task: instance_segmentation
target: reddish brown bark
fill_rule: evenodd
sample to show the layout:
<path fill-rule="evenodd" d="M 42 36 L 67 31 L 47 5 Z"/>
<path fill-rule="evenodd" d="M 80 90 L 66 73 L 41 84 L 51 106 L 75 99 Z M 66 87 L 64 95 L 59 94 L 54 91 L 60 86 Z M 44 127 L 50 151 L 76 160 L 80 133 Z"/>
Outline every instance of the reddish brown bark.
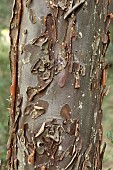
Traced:
<path fill-rule="evenodd" d="M 101 107 L 106 85 L 106 65 L 105 54 L 110 40 L 108 27 L 113 14 L 107 15 L 107 8 L 110 1 L 102 0 L 97 0 L 93 1 L 89 0 L 69 0 L 53 0 L 49 1 L 43 0 L 19 0 L 14 1 L 13 14 L 11 21 L 10 27 L 11 49 L 10 56 L 12 75 L 11 96 L 12 94 L 10 125 L 10 137 L 8 143 L 8 164 L 9 170 L 13 169 L 14 170 L 30 170 L 34 169 L 41 170 L 94 170 L 102 170 L 102 160 L 105 147 L 100 152 L 100 148 L 102 141 L 102 127 L 101 123 L 102 119 L 102 111 Z"/>

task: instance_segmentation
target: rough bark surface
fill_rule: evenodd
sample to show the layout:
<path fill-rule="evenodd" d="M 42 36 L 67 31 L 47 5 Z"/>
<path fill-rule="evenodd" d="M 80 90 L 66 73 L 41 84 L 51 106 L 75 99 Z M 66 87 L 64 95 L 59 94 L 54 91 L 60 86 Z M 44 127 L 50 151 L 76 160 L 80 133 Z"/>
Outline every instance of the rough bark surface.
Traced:
<path fill-rule="evenodd" d="M 7 158 L 9 170 L 67 170 L 102 170 L 102 161 L 105 145 L 101 153 L 100 148 L 102 141 L 102 127 L 101 123 L 102 119 L 102 112 L 101 105 L 105 91 L 106 79 L 106 63 L 105 54 L 110 40 L 108 27 L 113 14 L 107 15 L 107 8 L 110 1 L 104 0 L 14 0 L 13 13 L 10 25 L 11 51 L 10 56 L 12 77 L 11 94 L 12 98 L 11 105 L 11 109 L 10 124 L 9 128 L 10 132 L 10 136 L 7 144 L 8 150 Z"/>

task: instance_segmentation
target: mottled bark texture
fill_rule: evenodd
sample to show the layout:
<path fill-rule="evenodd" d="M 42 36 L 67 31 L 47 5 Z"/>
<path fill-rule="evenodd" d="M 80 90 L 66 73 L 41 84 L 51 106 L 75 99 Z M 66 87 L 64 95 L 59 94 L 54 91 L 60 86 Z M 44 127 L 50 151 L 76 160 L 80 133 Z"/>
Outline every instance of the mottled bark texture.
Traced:
<path fill-rule="evenodd" d="M 110 40 L 108 27 L 113 14 L 107 15 L 108 0 L 14 0 L 13 13 L 10 25 L 10 30 L 11 48 L 10 57 L 12 78 L 11 93 L 12 98 L 11 103 L 11 112 L 9 129 L 10 135 L 7 146 L 8 148 L 8 152 L 7 157 L 9 170 L 75 170 L 102 170 L 102 161 L 105 145 L 102 152 L 100 148 L 102 141 L 102 127 L 101 123 L 102 119 L 102 111 L 101 106 L 103 98 L 105 94 L 106 76 L 106 63 L 105 54 Z"/>

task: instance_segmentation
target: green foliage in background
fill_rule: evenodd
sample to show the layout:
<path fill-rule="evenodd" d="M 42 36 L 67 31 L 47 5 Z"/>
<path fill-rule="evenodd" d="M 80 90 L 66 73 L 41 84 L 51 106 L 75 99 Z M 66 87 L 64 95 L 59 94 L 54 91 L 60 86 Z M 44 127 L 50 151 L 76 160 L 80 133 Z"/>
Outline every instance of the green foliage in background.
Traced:
<path fill-rule="evenodd" d="M 8 107 L 9 103 L 7 99 L 9 98 L 10 77 L 10 72 L 9 55 L 9 40 L 8 33 L 9 23 L 11 15 L 11 11 L 13 2 L 13 0 L 0 0 L 0 161 L 5 162 L 6 158 L 6 147 L 8 136 L 8 115 L 9 115 L 8 111 Z M 1 166 L 0 168 L 1 170 Z"/>
<path fill-rule="evenodd" d="M 107 96 L 104 97 L 103 104 L 103 141 L 106 142 L 107 145 L 104 156 L 103 169 L 104 170 L 113 170 L 113 142 L 112 144 L 113 138 L 113 40 L 112 42 L 113 38 L 113 31 L 112 29 L 113 25 L 111 28 L 111 41 L 107 54 L 106 58 L 107 58 L 108 65 L 110 65 L 110 67 L 108 67 L 108 74 L 106 89 L 109 85 L 110 87 L 110 91 Z"/>
<path fill-rule="evenodd" d="M 113 143 L 113 135 L 112 131 L 109 131 L 107 134 L 108 139 Z"/>
<path fill-rule="evenodd" d="M 9 26 L 9 21 L 11 16 L 11 12 L 13 1 L 14 0 L 0 0 L 0 30 L 6 28 L 10 27 Z"/>
<path fill-rule="evenodd" d="M 0 160 L 4 161 L 6 158 L 6 146 L 8 135 L 8 130 L 7 126 L 8 118 L 8 102 L 9 101 L 5 100 L 9 98 L 9 92 L 10 80 L 10 76 L 9 72 L 10 74 L 9 57 L 9 47 L 8 43 L 7 43 L 5 38 L 2 35 L 0 38 Z"/>

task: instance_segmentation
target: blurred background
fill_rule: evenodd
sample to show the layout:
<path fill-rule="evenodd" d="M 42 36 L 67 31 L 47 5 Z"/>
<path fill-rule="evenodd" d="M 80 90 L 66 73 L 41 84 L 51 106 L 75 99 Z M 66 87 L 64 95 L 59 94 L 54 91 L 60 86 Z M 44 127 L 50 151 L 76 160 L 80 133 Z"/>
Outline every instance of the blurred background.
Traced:
<path fill-rule="evenodd" d="M 9 113 L 8 112 L 8 107 L 9 101 L 8 103 L 9 95 L 9 87 L 11 83 L 10 77 L 10 73 L 9 56 L 9 31 L 8 33 L 9 26 L 9 22 L 11 15 L 12 4 L 13 0 L 0 0 L 0 170 L 6 168 L 1 167 L 1 163 L 4 164 L 5 164 L 6 156 L 6 145 L 8 137 L 8 129 L 7 125 Z"/>
<path fill-rule="evenodd" d="M 9 54 L 9 44 L 10 46 L 9 37 L 9 30 L 8 32 L 9 27 L 9 23 L 11 15 L 13 0 L 0 0 L 0 170 L 6 168 L 1 167 L 1 165 L 5 164 L 6 158 L 6 145 L 8 137 L 8 126 L 7 128 L 9 114 L 8 111 L 9 103 L 8 101 L 10 97 L 9 96 L 9 89 L 11 82 L 10 77 L 10 73 Z M 108 70 L 108 74 L 107 87 L 111 86 L 110 87 L 110 91 L 108 95 L 104 98 L 103 107 L 103 130 L 104 134 L 103 139 L 103 143 L 106 142 L 107 144 L 106 153 L 105 151 L 103 166 L 103 170 L 113 170 L 113 20 L 110 27 L 111 35 L 111 41 L 107 54 L 107 58 L 109 67 Z M 112 0 L 111 5 L 109 11 L 113 13 L 113 2 Z"/>

